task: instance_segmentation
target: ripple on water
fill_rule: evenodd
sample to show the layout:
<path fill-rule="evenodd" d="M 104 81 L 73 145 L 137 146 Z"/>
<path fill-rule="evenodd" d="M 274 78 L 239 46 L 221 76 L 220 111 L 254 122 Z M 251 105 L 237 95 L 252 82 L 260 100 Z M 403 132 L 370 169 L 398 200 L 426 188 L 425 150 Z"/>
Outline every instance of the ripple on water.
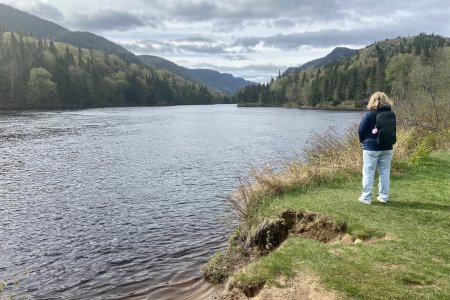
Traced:
<path fill-rule="evenodd" d="M 27 295 L 32 299 L 202 299 L 215 292 L 217 288 L 206 283 L 201 277 L 200 266 L 216 251 L 223 247 L 235 218 L 226 217 L 227 206 L 224 199 L 238 184 L 238 177 L 246 173 L 250 165 L 257 165 L 272 160 L 286 159 L 302 149 L 312 130 L 320 131 L 332 126 L 339 130 L 359 119 L 360 113 L 289 110 L 280 108 L 248 109 L 228 105 L 141 108 L 116 108 L 70 111 L 0 113 L 0 226 L 3 239 L 0 245 L 0 279 L 8 280 L 17 275 L 23 279 L 14 292 Z"/>

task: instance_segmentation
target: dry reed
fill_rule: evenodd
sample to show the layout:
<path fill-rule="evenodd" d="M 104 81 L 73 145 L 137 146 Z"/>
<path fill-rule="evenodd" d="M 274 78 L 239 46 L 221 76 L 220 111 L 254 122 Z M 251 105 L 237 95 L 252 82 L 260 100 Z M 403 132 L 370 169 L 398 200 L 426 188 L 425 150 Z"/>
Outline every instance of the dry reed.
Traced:
<path fill-rule="evenodd" d="M 240 184 L 237 190 L 227 198 L 228 203 L 234 210 L 241 221 L 245 223 L 250 222 L 262 199 L 279 194 L 293 189 L 306 188 L 318 185 L 322 183 L 334 181 L 343 176 L 351 177 L 361 172 L 362 162 L 362 148 L 358 138 L 356 124 L 340 134 L 332 128 L 321 134 L 315 134 L 308 141 L 303 153 L 303 159 L 297 158 L 287 163 L 278 172 L 279 167 L 267 166 L 258 169 L 252 168 L 248 176 L 240 179 Z M 416 156 L 423 157 L 434 149 L 449 149 L 450 139 L 450 130 L 445 130 L 438 134 L 423 131 L 416 128 L 399 128 L 397 132 L 397 142 L 394 146 L 393 172 L 397 174 L 403 166 L 414 160 Z"/>

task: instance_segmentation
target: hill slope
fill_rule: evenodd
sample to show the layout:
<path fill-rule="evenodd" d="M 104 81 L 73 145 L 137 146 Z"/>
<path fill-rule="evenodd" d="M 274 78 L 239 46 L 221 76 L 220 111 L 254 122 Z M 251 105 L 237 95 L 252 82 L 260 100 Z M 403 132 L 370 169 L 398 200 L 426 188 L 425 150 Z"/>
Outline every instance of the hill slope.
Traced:
<path fill-rule="evenodd" d="M 43 19 L 28 13 L 16 9 L 7 5 L 0 3 L 0 27 L 5 31 L 20 33 L 24 35 L 33 36 L 43 38 L 49 38 L 55 41 L 59 41 L 83 48 L 89 48 L 101 50 L 107 53 L 116 55 L 131 63 L 135 63 L 139 64 L 140 60 L 131 52 L 121 46 L 114 43 L 100 36 L 87 32 L 81 32 L 77 31 L 73 32 L 55 23 Z"/>
<path fill-rule="evenodd" d="M 334 50 L 324 57 L 314 60 L 308 62 L 298 67 L 291 67 L 286 70 L 284 74 L 291 74 L 297 72 L 321 67 L 329 63 L 333 62 L 342 58 L 347 58 L 353 56 L 356 52 L 358 50 L 342 47 L 338 47 L 334 49 Z"/>
<path fill-rule="evenodd" d="M 221 73 L 217 71 L 206 69 L 191 69 L 180 66 L 170 61 L 160 57 L 147 55 L 139 56 L 144 63 L 158 69 L 164 69 L 188 80 L 196 81 L 209 87 L 214 90 L 224 92 L 229 94 L 233 94 L 243 87 L 255 84 L 242 78 L 237 78 L 230 74 L 225 73 Z"/>
<path fill-rule="evenodd" d="M 425 62 L 432 61 L 436 55 L 436 51 L 450 47 L 450 38 L 434 35 L 421 34 L 413 37 L 401 37 L 394 39 L 389 39 L 370 45 L 363 49 L 357 50 L 353 56 L 334 61 L 319 67 L 310 68 L 289 74 L 285 73 L 269 84 L 250 87 L 245 88 L 238 93 L 235 100 L 241 105 L 278 106 L 288 106 L 318 108 L 341 108 L 354 109 L 362 108 L 369 95 L 376 91 L 390 91 L 389 83 L 386 79 L 386 70 L 393 58 L 402 54 L 411 56 Z"/>
<path fill-rule="evenodd" d="M 51 38 L 53 39 L 70 32 L 69 30 L 55 23 L 42 19 L 30 14 L 23 11 L 18 10 L 10 6 L 0 3 L 0 25 L 5 31 L 9 31 L 40 37 Z"/>

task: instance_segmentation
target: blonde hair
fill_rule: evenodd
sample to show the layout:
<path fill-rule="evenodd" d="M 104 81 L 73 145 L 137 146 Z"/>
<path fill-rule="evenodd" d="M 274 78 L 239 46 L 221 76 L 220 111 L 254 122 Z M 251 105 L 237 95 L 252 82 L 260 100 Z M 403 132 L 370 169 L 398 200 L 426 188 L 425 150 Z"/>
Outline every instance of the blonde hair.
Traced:
<path fill-rule="evenodd" d="M 385 93 L 381 92 L 375 92 L 370 98 L 369 102 L 367 106 L 368 109 L 378 109 L 380 105 L 385 104 L 387 104 L 391 106 L 393 105 L 393 101 L 389 98 L 388 97 Z"/>

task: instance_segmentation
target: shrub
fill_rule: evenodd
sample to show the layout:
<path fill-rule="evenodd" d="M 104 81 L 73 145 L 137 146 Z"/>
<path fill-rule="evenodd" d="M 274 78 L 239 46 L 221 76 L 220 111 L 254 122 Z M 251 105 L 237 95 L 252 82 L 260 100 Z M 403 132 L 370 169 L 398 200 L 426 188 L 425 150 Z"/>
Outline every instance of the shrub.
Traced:
<path fill-rule="evenodd" d="M 450 96 L 450 49 L 440 49 L 432 52 L 429 58 L 413 56 L 412 54 L 400 54 L 392 58 L 386 70 L 386 78 L 389 85 L 396 104 L 396 110 L 402 123 L 407 126 L 414 126 L 431 130 L 438 131 L 450 127 L 450 101 L 448 100 Z"/>

